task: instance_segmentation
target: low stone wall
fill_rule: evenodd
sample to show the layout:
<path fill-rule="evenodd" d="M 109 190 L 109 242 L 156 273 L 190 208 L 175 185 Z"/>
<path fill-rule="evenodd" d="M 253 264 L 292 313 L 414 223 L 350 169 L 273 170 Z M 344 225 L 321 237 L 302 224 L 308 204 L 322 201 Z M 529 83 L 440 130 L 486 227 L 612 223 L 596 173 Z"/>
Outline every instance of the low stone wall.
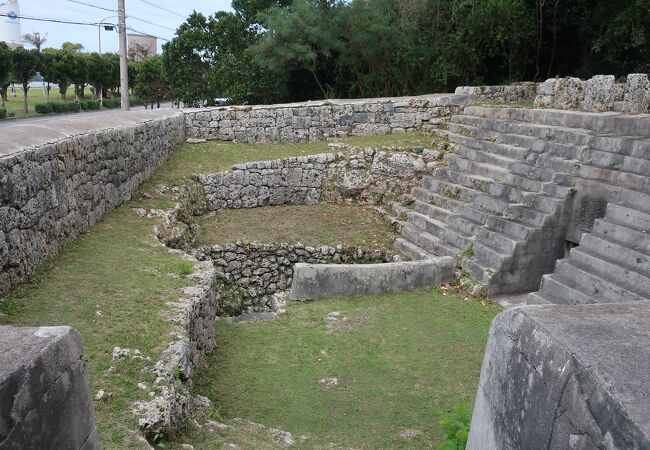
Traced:
<path fill-rule="evenodd" d="M 440 151 L 417 148 L 418 154 L 411 149 L 362 149 L 346 147 L 340 144 L 330 144 L 331 153 L 269 161 L 261 161 L 235 165 L 231 171 L 196 176 L 196 180 L 204 187 L 210 209 L 217 210 L 228 208 L 248 208 L 271 205 L 296 204 L 314 204 L 324 201 L 336 203 L 348 199 L 361 203 L 372 204 L 398 199 L 416 185 L 422 174 L 429 170 L 427 164 L 442 156 Z"/>
<path fill-rule="evenodd" d="M 242 304 L 233 305 L 233 313 L 245 311 L 250 312 L 272 310 L 276 308 L 274 294 L 287 291 L 291 286 L 295 264 L 304 262 L 313 264 L 378 263 L 392 262 L 400 258 L 381 251 L 339 246 L 335 247 L 324 246 L 320 247 L 312 247 L 299 244 L 269 244 L 240 242 L 203 248 L 205 256 L 213 261 L 217 277 L 222 279 L 229 287 L 236 289 L 235 296 Z"/>
<path fill-rule="evenodd" d="M 547 80 L 539 85 L 534 104 L 536 108 L 570 109 L 593 112 L 599 112 L 614 111 L 629 114 L 641 114 L 650 112 L 650 82 L 647 74 L 629 74 L 624 82 L 616 82 L 614 75 L 599 75 L 585 81 L 575 78 L 555 78 Z"/>
<path fill-rule="evenodd" d="M 460 86 L 455 89 L 455 94 L 464 95 L 470 97 L 475 102 L 494 102 L 505 103 L 528 102 L 533 102 L 537 95 L 537 91 L 539 83 L 531 82 L 521 82 L 508 85 L 478 86 Z"/>
<path fill-rule="evenodd" d="M 182 113 L 169 110 L 154 111 L 103 113 L 100 121 L 96 117 L 69 116 L 29 124 L 8 126 L 2 129 L 3 146 L 0 150 L 0 293 L 4 293 L 31 274 L 45 261 L 55 256 L 63 243 L 75 237 L 101 219 L 103 215 L 129 199 L 138 185 L 149 177 L 174 147 L 184 141 L 184 121 Z"/>
<path fill-rule="evenodd" d="M 650 411 L 648 400 L 650 396 L 650 301 L 643 302 L 572 306 L 556 305 L 519 307 L 500 314 L 493 322 L 484 359 L 467 448 L 467 450 L 541 448 L 564 449 L 643 449 L 650 448 Z"/>
<path fill-rule="evenodd" d="M 138 415 L 140 428 L 149 438 L 160 433 L 165 434 L 173 432 L 175 428 L 191 415 L 194 372 L 204 355 L 215 347 L 214 324 L 217 314 L 221 297 L 216 280 L 215 269 L 210 261 L 197 261 L 192 258 L 196 269 L 191 276 L 197 283 L 183 290 L 184 297 L 170 305 L 173 309 L 170 320 L 178 324 L 175 340 L 170 343 L 154 367 L 154 372 L 157 377 L 155 384 L 158 389 L 159 394 L 150 400 L 136 402 L 134 412 Z M 186 258 L 190 257 L 178 251 L 173 251 Z"/>
<path fill-rule="evenodd" d="M 69 327 L 18 328 L 2 325 L 0 332 L 0 449 L 62 449 L 85 450 L 100 449 L 92 399 L 88 383 L 81 340 L 76 331 Z"/>
<path fill-rule="evenodd" d="M 444 119 L 461 110 L 463 105 L 471 101 L 466 95 L 438 94 L 412 97 L 347 100 L 331 100 L 290 104 L 222 107 L 209 109 L 185 110 L 186 132 L 192 137 L 252 143 L 263 142 L 298 142 L 315 141 L 330 137 L 358 135 L 381 134 L 411 131 L 430 131 Z"/>
<path fill-rule="evenodd" d="M 440 257 L 442 258 L 380 264 L 313 264 L 299 263 L 295 265 L 289 299 L 294 300 L 302 300 L 350 295 L 381 294 L 417 290 L 439 285 L 450 281 L 453 275 L 454 262 L 452 257 Z"/>

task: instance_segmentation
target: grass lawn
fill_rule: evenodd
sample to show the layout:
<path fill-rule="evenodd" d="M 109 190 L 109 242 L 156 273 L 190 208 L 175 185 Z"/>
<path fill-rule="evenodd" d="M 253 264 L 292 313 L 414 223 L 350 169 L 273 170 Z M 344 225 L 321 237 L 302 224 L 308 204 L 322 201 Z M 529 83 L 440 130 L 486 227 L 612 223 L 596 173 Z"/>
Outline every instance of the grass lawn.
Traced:
<path fill-rule="evenodd" d="M 197 240 L 199 245 L 209 245 L 233 242 L 241 239 L 266 243 L 285 242 L 298 242 L 313 246 L 346 244 L 356 246 L 386 250 L 394 250 L 392 244 L 396 234 L 372 207 L 359 206 L 318 204 L 305 206 L 273 206 L 251 209 L 224 210 L 216 214 L 199 219 L 200 229 Z"/>
<path fill-rule="evenodd" d="M 174 448 L 189 442 L 197 448 L 226 448 L 230 442 L 247 449 L 278 448 L 268 436 L 269 427 L 292 432 L 299 448 L 415 449 L 434 448 L 444 440 L 439 421 L 458 403 L 465 404 L 471 412 L 490 321 L 500 311 L 500 307 L 473 301 L 464 301 L 435 289 L 420 292 L 361 297 L 348 297 L 290 304 L 286 315 L 275 321 L 234 324 L 224 320 L 216 323 L 218 348 L 207 360 L 196 382 L 196 391 L 214 400 L 213 406 L 201 420 L 215 419 L 228 424 L 232 428 L 218 429 L 190 427 L 176 439 Z M 340 311 L 346 320 L 339 319 L 330 330 L 324 321 L 325 316 L 334 311 Z M 407 429 L 417 429 L 422 433 L 410 441 L 399 437 L 399 433 Z M 325 378 L 338 378 L 338 385 L 327 388 L 318 382 Z M 232 419 L 241 418 L 263 424 L 264 430 Z"/>
<path fill-rule="evenodd" d="M 16 84 L 16 96 L 14 97 L 10 88 L 7 93 L 8 101 L 5 106 L 8 112 L 14 112 L 16 117 L 25 117 L 38 115 L 34 110 L 34 106 L 38 103 L 47 103 L 47 99 L 41 86 L 35 86 L 30 88 L 28 92 L 28 96 L 29 114 L 23 113 L 23 92 L 22 87 Z M 53 87 L 50 91 L 50 103 L 64 103 L 60 96 L 58 87 Z M 74 92 L 74 84 L 68 88 L 66 102 L 74 102 L 75 97 Z M 92 99 L 92 92 L 90 87 L 86 87 L 84 91 L 87 100 Z"/>
<path fill-rule="evenodd" d="M 141 187 L 132 200 L 108 215 L 88 232 L 66 245 L 57 259 L 43 266 L 31 281 L 18 287 L 5 298 L 0 298 L 0 323 L 19 325 L 68 325 L 77 329 L 82 336 L 92 393 L 102 389 L 113 395 L 95 403 L 102 448 L 117 449 L 141 447 L 137 439 L 137 422 L 131 412 L 131 402 L 146 397 L 146 392 L 137 389 L 137 383 L 152 381 L 141 370 L 150 361 L 111 360 L 112 349 L 116 346 L 138 349 L 155 361 L 168 342 L 172 324 L 165 319 L 166 302 L 176 300 L 190 280 L 181 276 L 187 271 L 187 262 L 169 253 L 157 243 L 152 233 L 153 221 L 135 216 L 130 208 L 172 207 L 175 201 L 169 190 L 161 194 L 155 189 L 159 184 L 180 185 L 186 177 L 194 173 L 226 170 L 235 163 L 323 152 L 327 142 L 304 144 L 265 144 L 253 145 L 213 142 L 200 145 L 185 145 L 179 148 L 148 182 Z M 381 144 L 388 145 L 425 145 L 434 139 L 429 136 L 411 134 L 345 139 L 340 141 L 361 145 Z"/>

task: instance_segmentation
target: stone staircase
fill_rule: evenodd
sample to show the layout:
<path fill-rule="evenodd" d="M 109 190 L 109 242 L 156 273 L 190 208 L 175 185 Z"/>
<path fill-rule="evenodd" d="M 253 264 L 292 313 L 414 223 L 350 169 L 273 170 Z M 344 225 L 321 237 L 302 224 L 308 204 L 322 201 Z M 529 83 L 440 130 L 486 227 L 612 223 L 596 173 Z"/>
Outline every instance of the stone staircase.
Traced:
<path fill-rule="evenodd" d="M 600 236 L 597 230 L 608 218 L 596 222 L 592 238 L 579 239 L 583 231 L 576 227 L 576 218 L 582 220 L 580 207 L 593 196 L 606 198 L 608 217 L 616 211 L 615 204 L 624 204 L 636 211 L 648 211 L 650 206 L 650 119 L 646 116 L 628 116 L 567 111 L 479 107 L 466 107 L 463 114 L 452 117 L 445 134 L 454 145 L 455 151 L 444 156 L 444 165 L 435 169 L 404 201 L 410 208 L 401 210 L 406 219 L 401 225 L 403 237 L 396 242 L 400 250 L 416 259 L 432 255 L 457 256 L 459 265 L 487 287 L 490 295 L 524 292 L 538 289 L 543 275 L 553 273 L 557 260 L 565 256 L 566 238 L 581 244 L 567 260 L 576 258 L 587 251 L 582 248 Z M 533 303 L 562 302 L 559 298 L 545 296 L 543 291 L 530 297 Z M 555 275 L 543 277 L 547 286 L 564 279 Z M 643 232 L 642 216 L 633 216 L 637 232 Z M 594 265 L 584 262 L 581 268 L 595 273 Z M 617 216 L 611 220 L 619 225 L 624 222 Z M 591 228 L 594 218 L 587 216 Z M 562 268 L 569 263 L 557 263 Z"/>
<path fill-rule="evenodd" d="M 539 292 L 529 294 L 528 304 L 577 304 L 622 302 L 644 300 L 650 300 L 650 214 L 616 204 L 609 204 L 604 218 L 596 220 L 592 233 L 584 233 L 579 246 L 571 250 L 567 258 L 558 261 L 553 273 L 543 277 Z"/>

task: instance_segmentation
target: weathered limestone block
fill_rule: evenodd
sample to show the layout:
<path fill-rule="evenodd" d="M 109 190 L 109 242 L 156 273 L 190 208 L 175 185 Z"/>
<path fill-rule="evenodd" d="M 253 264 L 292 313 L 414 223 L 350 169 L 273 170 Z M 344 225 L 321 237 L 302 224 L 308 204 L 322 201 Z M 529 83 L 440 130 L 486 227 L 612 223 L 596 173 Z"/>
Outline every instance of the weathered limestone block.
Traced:
<path fill-rule="evenodd" d="M 83 349 L 79 335 L 70 327 L 21 328 L 2 326 L 0 330 L 0 449 L 99 449 L 99 444 L 92 399 L 89 388 L 85 365 L 82 359 Z"/>
<path fill-rule="evenodd" d="M 623 112 L 630 114 L 646 113 L 650 112 L 650 82 L 647 74 L 628 74 L 625 86 L 625 90 L 623 102 Z"/>
<path fill-rule="evenodd" d="M 615 77 L 612 75 L 597 75 L 588 80 L 585 85 L 584 103 L 583 107 L 585 111 L 590 111 L 597 112 L 608 111 L 612 109 L 615 101 L 616 89 Z"/>
<path fill-rule="evenodd" d="M 602 449 L 650 449 L 650 390 L 650 301 L 636 303 L 569 306 L 555 305 L 519 307 L 502 313 L 493 320 L 483 364 L 467 449 L 530 449 L 541 448 Z"/>

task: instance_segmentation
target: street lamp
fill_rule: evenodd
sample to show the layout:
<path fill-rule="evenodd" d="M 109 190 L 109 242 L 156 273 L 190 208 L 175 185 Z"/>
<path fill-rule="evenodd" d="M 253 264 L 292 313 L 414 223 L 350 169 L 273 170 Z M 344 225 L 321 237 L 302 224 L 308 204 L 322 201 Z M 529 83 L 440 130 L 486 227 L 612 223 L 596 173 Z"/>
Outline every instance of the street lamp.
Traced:
<path fill-rule="evenodd" d="M 101 47 L 101 32 L 102 26 L 105 31 L 114 31 L 115 26 L 111 24 L 103 24 L 106 20 L 119 17 L 117 15 L 113 15 L 105 18 L 101 20 L 98 24 L 98 52 L 101 56 L 102 52 Z M 99 94 L 100 109 L 103 107 L 103 87 L 101 87 Z"/>

